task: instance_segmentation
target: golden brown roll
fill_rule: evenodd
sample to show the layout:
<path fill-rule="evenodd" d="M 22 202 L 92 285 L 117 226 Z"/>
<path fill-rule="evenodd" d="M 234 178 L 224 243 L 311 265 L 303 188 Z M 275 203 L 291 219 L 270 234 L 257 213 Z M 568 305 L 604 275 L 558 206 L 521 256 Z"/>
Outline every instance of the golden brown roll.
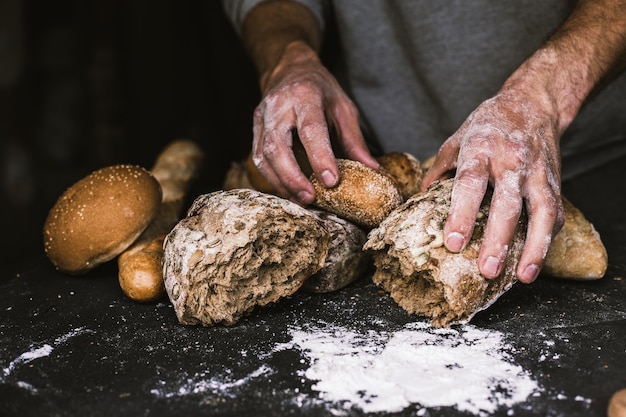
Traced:
<path fill-rule="evenodd" d="M 402 203 L 403 199 L 394 179 L 387 173 L 370 168 L 360 162 L 344 159 L 338 159 L 337 163 L 340 174 L 340 181 L 335 187 L 327 188 L 313 174 L 310 178 L 316 193 L 314 205 L 364 227 L 369 228 L 376 227 L 391 211 Z"/>
<path fill-rule="evenodd" d="M 158 181 L 144 168 L 131 165 L 115 165 L 95 171 L 68 188 L 60 197 L 50 211 L 45 221 L 43 232 L 45 253 L 58 270 L 66 273 L 77 274 L 85 273 L 100 264 L 114 258 L 132 244 L 154 218 L 161 203 L 162 194 Z"/>

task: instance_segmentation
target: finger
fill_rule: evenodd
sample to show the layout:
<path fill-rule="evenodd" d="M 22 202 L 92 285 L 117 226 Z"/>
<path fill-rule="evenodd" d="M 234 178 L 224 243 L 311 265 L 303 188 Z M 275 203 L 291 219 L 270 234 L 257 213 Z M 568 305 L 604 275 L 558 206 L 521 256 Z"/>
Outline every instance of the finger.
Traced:
<path fill-rule="evenodd" d="M 287 198 L 289 197 L 287 190 L 282 185 L 279 179 L 273 171 L 271 167 L 267 162 L 263 153 L 264 121 L 263 114 L 265 110 L 265 106 L 262 102 L 255 110 L 253 116 L 253 132 L 252 155 L 252 160 L 255 166 L 276 192 L 277 194 Z"/>
<path fill-rule="evenodd" d="M 376 169 L 380 168 L 380 164 L 371 154 L 366 144 L 359 125 L 359 115 L 356 107 L 348 97 L 341 97 L 333 107 L 330 116 L 339 136 L 341 145 L 347 157 L 354 160 L 361 162 L 370 167 Z"/>
<path fill-rule="evenodd" d="M 292 150 L 292 135 L 291 130 L 293 123 L 293 112 L 283 113 L 281 118 L 273 117 L 268 117 L 262 105 L 255 113 L 255 122 L 253 132 L 254 137 L 253 144 L 253 160 L 256 166 L 277 191 L 282 196 L 299 202 L 304 205 L 310 204 L 314 199 L 314 188 L 300 169 Z"/>
<path fill-rule="evenodd" d="M 501 177 L 495 183 L 489 212 L 489 216 L 485 230 L 478 260 L 479 269 L 482 275 L 487 278 L 494 278 L 500 275 L 505 262 L 508 249 L 519 220 L 523 205 L 523 201 L 520 189 L 520 176 L 512 171 L 505 171 Z"/>
<path fill-rule="evenodd" d="M 421 185 L 421 191 L 425 191 L 434 181 L 446 178 L 449 178 L 451 171 L 456 167 L 459 150 L 455 137 L 453 137 L 444 143 L 439 150 L 433 163 L 423 177 Z"/>
<path fill-rule="evenodd" d="M 556 196 L 550 191 L 545 191 L 542 193 L 536 193 L 530 197 L 527 206 L 529 219 L 524 248 L 518 264 L 516 274 L 520 282 L 527 283 L 533 282 L 537 277 L 542 267 L 553 237 L 558 231 L 563 224 L 565 215 L 561 198 Z"/>
<path fill-rule="evenodd" d="M 456 176 L 451 198 L 451 202 L 449 214 L 444 227 L 445 245 L 451 252 L 458 252 L 464 249 L 470 239 L 473 232 L 476 217 L 488 184 L 488 176 L 483 165 L 474 167 L 470 169 L 463 169 L 458 171 Z"/>
<path fill-rule="evenodd" d="M 307 157 L 310 163 L 312 170 L 325 186 L 330 187 L 335 186 L 339 180 L 339 175 L 330 139 L 328 126 L 325 115 L 321 95 L 317 94 L 300 94 L 301 99 L 294 103 L 294 110 L 296 117 L 296 123 L 298 135 L 301 142 L 306 151 Z"/>

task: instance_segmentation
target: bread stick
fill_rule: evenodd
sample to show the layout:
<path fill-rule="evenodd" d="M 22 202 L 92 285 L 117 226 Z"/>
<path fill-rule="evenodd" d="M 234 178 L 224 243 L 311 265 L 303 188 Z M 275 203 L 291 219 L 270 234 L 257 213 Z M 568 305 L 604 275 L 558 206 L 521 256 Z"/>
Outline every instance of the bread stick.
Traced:
<path fill-rule="evenodd" d="M 121 288 L 125 295 L 135 301 L 142 302 L 151 302 L 162 298 L 165 294 L 162 269 L 163 249 L 163 241 L 166 236 L 180 219 L 183 211 L 186 194 L 193 180 L 198 174 L 203 157 L 203 151 L 191 140 L 180 139 L 172 142 L 161 152 L 151 170 L 152 175 L 157 179 L 162 189 L 162 202 L 155 218 L 146 229 L 130 247 L 118 257 L 118 277 Z"/>

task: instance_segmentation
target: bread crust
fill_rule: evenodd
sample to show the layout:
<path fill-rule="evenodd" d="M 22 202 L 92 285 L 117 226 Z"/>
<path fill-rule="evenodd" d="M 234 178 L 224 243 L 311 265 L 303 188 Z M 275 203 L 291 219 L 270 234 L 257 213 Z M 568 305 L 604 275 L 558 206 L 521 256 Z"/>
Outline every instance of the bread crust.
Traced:
<path fill-rule="evenodd" d="M 233 325 L 255 309 L 275 302 L 292 294 L 300 288 L 305 280 L 324 266 L 330 243 L 330 235 L 319 218 L 308 210 L 290 201 L 254 190 L 238 189 L 227 191 L 221 191 L 197 197 L 186 215 L 165 238 L 163 272 L 166 290 L 179 321 L 184 324 L 209 326 L 217 324 Z"/>
<path fill-rule="evenodd" d="M 82 274 L 105 262 L 114 258 L 132 244 L 154 218 L 161 203 L 162 194 L 160 185 L 150 172 L 139 166 L 122 164 L 106 167 L 93 172 L 70 187 L 62 194 L 49 212 L 44 224 L 43 232 L 45 253 L 57 269 L 68 274 Z"/>
<path fill-rule="evenodd" d="M 159 300 L 165 296 L 162 271 L 163 247 L 164 238 L 181 218 L 187 193 L 194 179 L 198 176 L 204 156 L 202 149 L 193 141 L 185 139 L 177 139 L 168 144 L 158 156 L 150 172 L 158 181 L 162 190 L 162 202 L 154 219 L 137 239 L 118 258 L 118 279 L 121 288 L 125 295 L 136 302 L 151 302 Z"/>
<path fill-rule="evenodd" d="M 465 249 L 459 253 L 450 252 L 444 247 L 443 226 L 448 214 L 453 183 L 453 178 L 433 183 L 426 192 L 415 195 L 395 210 L 375 229 L 370 232 L 363 249 L 372 255 L 375 267 L 373 282 L 389 293 L 396 302 L 409 313 L 427 317 L 435 327 L 446 327 L 467 322 L 479 311 L 488 307 L 516 283 L 515 269 L 523 246 L 526 224 L 524 215 L 520 218 L 506 257 L 502 273 L 495 279 L 485 279 L 478 270 L 477 260 L 489 211 L 490 191 L 486 195 L 477 217 L 472 238 Z"/>
<path fill-rule="evenodd" d="M 359 162 L 345 159 L 337 159 L 337 165 L 339 169 L 340 177 L 339 183 L 331 188 L 327 188 L 319 181 L 315 175 L 310 176 L 310 180 L 314 187 L 316 195 L 314 205 L 366 228 L 376 227 L 391 211 L 403 202 L 402 195 L 393 178 L 387 173 L 373 169 Z"/>
<path fill-rule="evenodd" d="M 547 275 L 558 278 L 566 278 L 580 280 L 594 280 L 604 277 L 608 264 L 608 255 L 599 235 L 595 228 L 575 206 L 564 197 L 563 202 L 566 220 L 562 228 L 553 240 L 547 254 L 542 272 Z"/>
<path fill-rule="evenodd" d="M 323 268 L 314 274 L 305 281 L 301 289 L 308 292 L 319 293 L 326 293 L 339 290 L 363 277 L 370 264 L 368 255 L 361 249 L 367 238 L 366 232 L 354 223 L 328 212 L 310 209 L 322 222 L 331 235 L 331 241 L 326 259 Z"/>
<path fill-rule="evenodd" d="M 424 171 L 419 161 L 411 154 L 404 152 L 392 152 L 376 158 L 382 169 L 392 176 L 395 180 L 404 200 L 409 198 L 420 191 L 420 188 Z"/>

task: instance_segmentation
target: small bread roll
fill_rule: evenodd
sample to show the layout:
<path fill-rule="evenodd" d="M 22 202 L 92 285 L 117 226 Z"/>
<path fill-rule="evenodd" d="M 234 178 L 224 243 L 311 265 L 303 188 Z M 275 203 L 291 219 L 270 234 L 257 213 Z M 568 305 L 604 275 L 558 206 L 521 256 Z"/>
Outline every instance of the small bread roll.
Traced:
<path fill-rule="evenodd" d="M 382 168 L 394 178 L 402 195 L 404 200 L 419 192 L 423 176 L 423 170 L 420 163 L 415 157 L 408 153 L 404 152 L 392 152 L 376 158 Z"/>
<path fill-rule="evenodd" d="M 45 253 L 58 270 L 71 274 L 85 273 L 100 264 L 114 258 L 132 244 L 154 218 L 161 203 L 161 188 L 156 179 L 143 167 L 128 165 L 114 165 L 96 171 L 74 184 L 62 194 L 50 211 L 45 221 L 43 233 Z"/>
<path fill-rule="evenodd" d="M 316 195 L 314 205 L 364 227 L 369 228 L 376 227 L 389 213 L 403 202 L 402 195 L 392 177 L 384 172 L 373 169 L 359 162 L 345 159 L 336 159 L 340 175 L 339 183 L 335 187 L 327 188 L 319 181 L 315 175 L 310 176 L 310 180 L 315 189 Z"/>
<path fill-rule="evenodd" d="M 621 389 L 613 394 L 609 402 L 607 413 L 607 417 L 626 417 L 626 389 Z"/>

